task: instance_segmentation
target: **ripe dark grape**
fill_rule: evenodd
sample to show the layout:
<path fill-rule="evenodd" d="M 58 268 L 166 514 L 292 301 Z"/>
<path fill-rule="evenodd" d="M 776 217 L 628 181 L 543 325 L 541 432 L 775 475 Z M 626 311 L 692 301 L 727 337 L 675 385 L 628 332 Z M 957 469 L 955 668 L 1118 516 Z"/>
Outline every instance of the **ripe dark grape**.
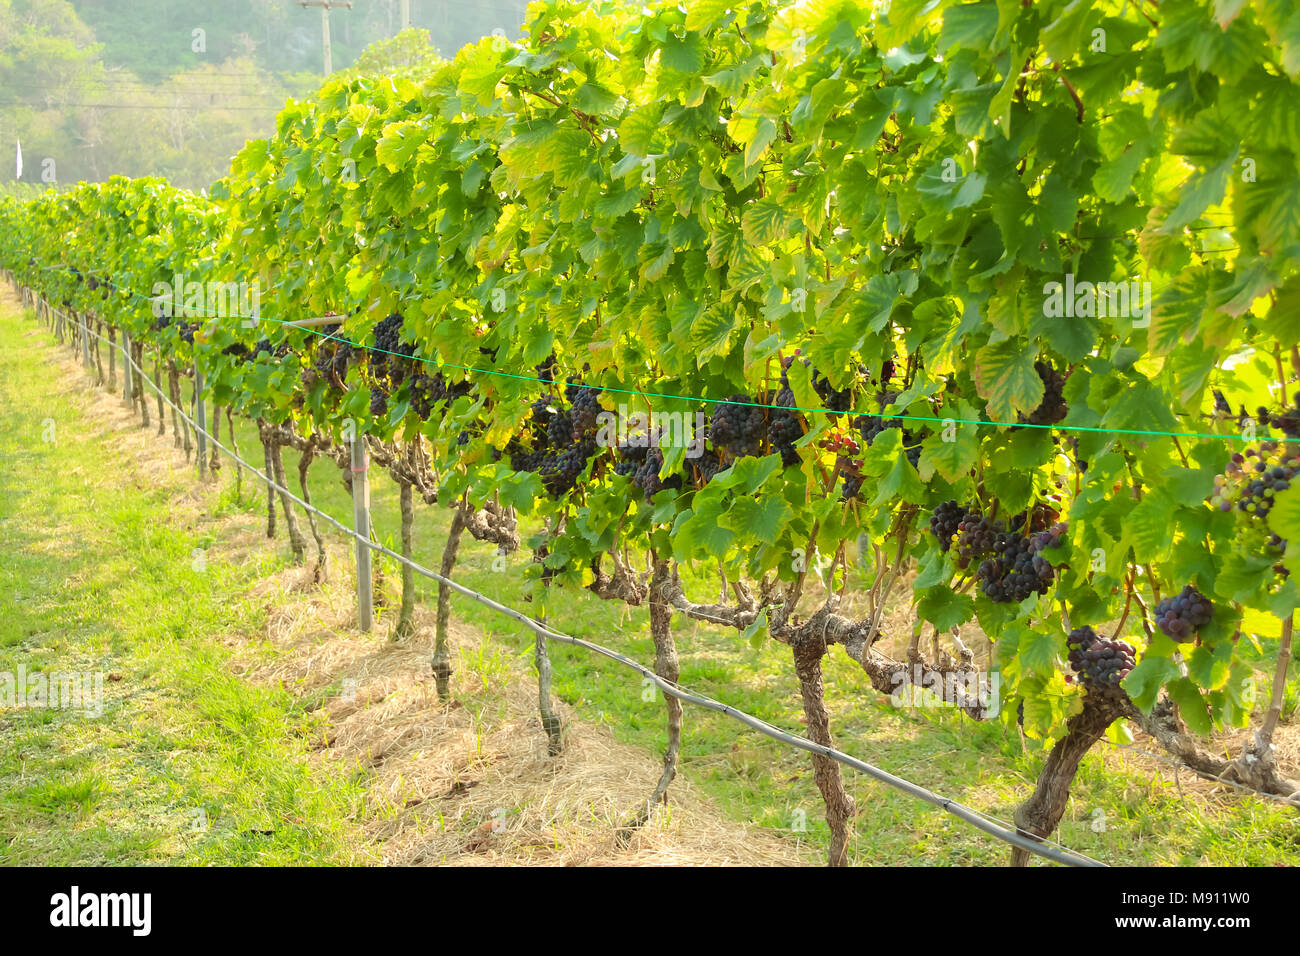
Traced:
<path fill-rule="evenodd" d="M 876 438 L 886 431 L 899 428 L 906 456 L 913 467 L 917 467 L 921 453 L 920 437 L 905 428 L 902 418 L 888 417 L 883 410 L 897 399 L 898 393 L 891 390 L 884 390 L 876 394 L 876 405 L 881 414 L 860 414 L 855 424 L 862 437 L 864 445 L 871 446 Z"/>
<path fill-rule="evenodd" d="M 957 558 L 958 568 L 966 569 L 972 561 L 992 554 L 999 538 L 1006 531 L 1001 522 L 992 522 L 987 517 L 971 512 L 958 523 Z"/>
<path fill-rule="evenodd" d="M 560 497 L 575 487 L 590 458 L 598 449 L 593 439 L 570 444 L 562 449 L 554 448 L 547 452 L 537 470 L 547 491 L 555 498 Z"/>
<path fill-rule="evenodd" d="M 648 438 L 642 443 L 636 444 L 620 445 L 618 449 L 619 458 L 615 468 L 615 474 L 622 476 L 631 476 L 636 474 L 638 467 L 645 459 L 649 450 Z"/>
<path fill-rule="evenodd" d="M 418 369 L 410 378 L 408 384 L 408 394 L 411 406 L 422 419 L 427 419 L 435 406 L 441 402 L 453 400 L 457 397 L 468 394 L 471 387 L 469 382 L 448 383 L 440 371 L 430 375 Z"/>
<path fill-rule="evenodd" d="M 547 438 L 550 445 L 556 448 L 561 448 L 570 444 L 573 440 L 574 431 L 572 421 L 568 412 L 562 410 L 554 413 L 547 424 Z"/>
<path fill-rule="evenodd" d="M 1059 547 L 1067 537 L 1068 531 L 1068 523 L 1060 522 L 1045 530 L 1031 534 L 1031 542 L 1036 553 L 1045 549 Z"/>
<path fill-rule="evenodd" d="M 841 499 L 845 501 L 859 497 L 864 478 L 854 467 L 841 464 L 837 469 L 837 474 L 842 478 Z"/>
<path fill-rule="evenodd" d="M 594 437 L 598 429 L 598 417 L 603 410 L 599 400 L 600 389 L 596 388 L 585 387 L 577 389 L 569 415 L 571 422 L 573 440 L 581 440 L 588 437 Z"/>
<path fill-rule="evenodd" d="M 393 313 L 378 323 L 374 331 L 374 337 L 375 347 L 383 352 L 410 357 L 414 352 L 414 347 L 402 341 L 401 332 L 405 320 L 401 313 Z"/>
<path fill-rule="evenodd" d="M 779 391 L 774 398 L 773 405 L 780 407 L 771 409 L 771 416 L 768 428 L 768 435 L 773 449 L 781 454 L 783 465 L 788 467 L 799 462 L 800 456 L 793 444 L 803 436 L 804 430 L 800 418 L 795 412 L 780 410 L 796 407 L 793 391 L 787 387 Z"/>
<path fill-rule="evenodd" d="M 835 390 L 827 377 L 814 374 L 813 381 L 813 387 L 824 404 L 825 408 L 831 412 L 845 412 L 851 409 L 852 402 L 852 389 Z M 789 405 L 793 407 L 793 400 Z"/>
<path fill-rule="evenodd" d="M 1213 604 L 1193 586 L 1189 584 L 1176 596 L 1162 600 L 1155 609 L 1156 623 L 1164 633 L 1181 644 L 1190 641 L 1195 633 L 1211 621 L 1213 613 Z"/>
<path fill-rule="evenodd" d="M 1046 593 L 1054 577 L 1054 570 L 1046 559 L 1037 554 L 1030 539 L 1014 532 L 997 535 L 992 556 L 981 563 L 978 573 L 984 594 L 997 603 L 1017 603 L 1036 593 Z"/>
<path fill-rule="evenodd" d="M 1067 377 L 1054 370 L 1050 364 L 1038 360 L 1035 364 L 1035 370 L 1044 384 L 1044 396 L 1037 408 L 1024 419 L 1025 423 L 1037 425 L 1050 425 L 1058 423 L 1065 418 L 1069 410 L 1063 396 L 1063 390 Z"/>
<path fill-rule="evenodd" d="M 369 407 L 371 415 L 376 418 L 381 418 L 386 416 L 388 411 L 388 393 L 379 386 L 375 386 L 371 392 Z"/>
<path fill-rule="evenodd" d="M 733 457 L 760 456 L 765 427 L 764 408 L 754 404 L 750 398 L 742 394 L 736 394 L 716 407 L 710 427 L 709 436 L 715 447 L 724 450 Z"/>
<path fill-rule="evenodd" d="M 715 450 L 705 449 L 698 459 L 692 461 L 688 458 L 688 462 L 692 464 L 697 474 L 701 485 L 706 484 L 721 471 L 724 470 L 725 466 Z"/>
<path fill-rule="evenodd" d="M 970 515 L 970 511 L 953 500 L 949 500 L 939 505 L 935 510 L 930 519 L 930 530 L 937 538 L 942 551 L 948 551 L 962 521 Z"/>
<path fill-rule="evenodd" d="M 658 447 L 648 448 L 644 459 L 638 464 L 634 473 L 633 483 L 642 489 L 647 500 L 663 488 L 664 484 L 659 477 L 659 473 L 663 465 L 663 457 L 662 452 Z"/>
<path fill-rule="evenodd" d="M 1132 646 L 1122 640 L 1101 638 L 1089 625 L 1072 631 L 1067 638 L 1068 659 L 1071 667 L 1089 694 L 1096 694 L 1119 699 L 1125 695 L 1120 683 L 1135 666 L 1135 653 Z"/>

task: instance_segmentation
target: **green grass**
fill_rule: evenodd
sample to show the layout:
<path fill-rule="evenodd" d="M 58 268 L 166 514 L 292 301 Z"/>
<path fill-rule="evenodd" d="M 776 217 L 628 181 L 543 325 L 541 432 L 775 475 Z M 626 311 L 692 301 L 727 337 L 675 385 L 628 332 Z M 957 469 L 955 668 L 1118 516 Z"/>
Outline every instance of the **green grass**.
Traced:
<path fill-rule="evenodd" d="M 264 507 L 264 497 L 236 500 L 229 461 L 196 522 L 178 521 L 170 504 L 195 489 L 185 475 L 155 486 L 123 489 L 113 484 L 114 435 L 84 428 L 84 382 L 62 381 L 48 365 L 51 350 L 35 323 L 0 319 L 0 520 L 10 542 L 0 563 L 0 673 L 20 660 L 50 668 L 100 665 L 125 674 L 103 718 L 89 723 L 49 710 L 0 713 L 0 852 L 19 862 L 351 862 L 367 856 L 356 836 L 365 777 L 317 779 L 300 760 L 313 700 L 250 686 L 229 675 L 223 635 L 257 633 L 263 612 L 239 596 L 253 580 L 282 566 L 288 555 L 283 534 L 255 560 L 230 561 L 222 557 L 221 516 Z M 1300 826 L 1295 811 L 1251 797 L 1204 798 L 1101 746 L 1085 759 L 1057 841 L 1107 862 L 1122 864 L 1263 864 L 1300 862 Z M 1027 794 L 1045 755 L 1032 741 L 1025 753 L 1013 724 L 972 722 L 942 710 L 892 708 L 839 650 L 824 662 L 833 729 L 839 748 L 1007 821 Z M 768 827 L 805 846 L 808 860 L 821 858 L 827 835 L 809 759 L 720 715 L 687 709 L 682 771 L 727 817 Z M 897 865 L 1002 864 L 1008 856 L 1005 846 L 934 808 L 846 770 L 860 812 L 851 849 L 854 863 Z M 683 683 L 799 733 L 799 695 L 787 649 L 771 642 L 755 650 L 736 634 L 676 618 Z M 554 690 L 584 721 L 606 724 L 620 740 L 644 749 L 652 767 L 666 741 L 662 702 L 644 699 L 640 676 L 581 649 L 553 646 Z M 453 615 L 492 638 L 480 652 L 457 656 L 456 693 L 481 695 L 531 651 L 533 635 L 471 600 L 453 597 Z M 551 626 L 653 661 L 645 611 L 576 595 L 550 609 Z M 505 572 L 492 570 L 493 549 L 465 537 L 455 575 L 462 583 L 521 608 L 527 554 L 512 554 Z M 332 461 L 312 465 L 312 498 L 324 511 L 349 524 L 352 506 Z M 436 566 L 448 523 L 444 508 L 418 508 L 416 546 L 421 563 Z M 397 536 L 397 490 L 378 472 L 371 472 L 374 521 L 381 541 Z M 237 442 L 251 462 L 262 463 L 254 427 L 240 422 Z M 717 584 L 706 575 L 688 577 L 694 593 L 711 594 Z M 40 421 L 53 417 L 59 440 L 40 442 Z M 437 585 L 421 580 L 418 599 L 431 608 Z M 205 812 L 209 829 L 193 834 L 187 826 L 197 810 Z M 193 571 L 192 554 L 208 547 L 206 571 Z M 171 436 L 158 440 L 157 455 L 170 455 Z"/>
<path fill-rule="evenodd" d="M 0 672 L 95 673 L 103 674 L 104 712 L 99 718 L 60 708 L 0 710 L 0 860 L 12 864 L 259 863 L 353 863 L 373 859 L 356 835 L 365 787 L 361 776 L 319 777 L 303 761 L 307 716 L 288 692 L 256 687 L 230 676 L 224 639 L 232 633 L 257 634 L 265 612 L 240 598 L 250 583 L 280 566 L 282 559 L 270 548 L 254 561 L 222 561 L 221 522 L 211 513 L 180 522 L 172 505 L 187 489 L 183 474 L 149 487 L 122 486 L 132 470 L 117 466 L 122 453 L 113 432 L 90 428 L 83 408 L 90 394 L 80 382 L 61 380 L 49 363 L 54 354 L 37 325 L 7 315 L 0 323 L 0 532 Z M 213 559 L 196 571 L 194 552 L 211 546 Z"/>

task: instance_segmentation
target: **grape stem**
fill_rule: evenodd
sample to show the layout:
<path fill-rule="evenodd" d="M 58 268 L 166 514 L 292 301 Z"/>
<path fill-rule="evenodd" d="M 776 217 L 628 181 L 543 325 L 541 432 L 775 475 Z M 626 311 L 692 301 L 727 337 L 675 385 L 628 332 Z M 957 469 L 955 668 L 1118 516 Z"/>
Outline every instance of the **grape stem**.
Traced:
<path fill-rule="evenodd" d="M 1184 467 L 1189 468 L 1190 466 L 1187 458 L 1178 440 L 1177 436 L 1173 436 L 1172 440 L 1178 453 Z"/>
<path fill-rule="evenodd" d="M 1150 621 L 1150 614 L 1149 609 L 1135 588 L 1131 593 L 1141 612 L 1140 619 L 1145 633 L 1147 637 L 1148 643 L 1155 639 L 1155 633 Z"/>
<path fill-rule="evenodd" d="M 1130 569 L 1126 584 L 1126 589 L 1127 595 L 1123 613 L 1121 618 L 1114 632 L 1114 637 L 1119 638 L 1129 615 L 1132 601 L 1134 596 L 1134 582 L 1135 572 Z"/>

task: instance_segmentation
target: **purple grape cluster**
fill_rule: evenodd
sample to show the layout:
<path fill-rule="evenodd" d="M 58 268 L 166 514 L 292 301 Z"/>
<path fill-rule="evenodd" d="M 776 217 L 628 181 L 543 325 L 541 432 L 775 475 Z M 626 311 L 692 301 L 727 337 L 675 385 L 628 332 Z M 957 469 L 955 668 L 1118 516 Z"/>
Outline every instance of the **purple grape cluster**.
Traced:
<path fill-rule="evenodd" d="M 765 421 L 764 408 L 745 395 L 735 394 L 716 407 L 710 426 L 709 437 L 715 447 L 725 451 L 734 458 L 760 455 L 765 431 Z"/>
<path fill-rule="evenodd" d="M 628 477 L 635 475 L 641 463 L 645 461 L 649 448 L 648 439 L 645 443 L 637 444 L 620 445 L 618 449 L 618 460 L 615 466 L 615 474 Z"/>
<path fill-rule="evenodd" d="M 772 409 L 768 429 L 768 436 L 773 449 L 780 453 L 783 465 L 787 467 L 798 463 L 800 459 L 798 451 L 793 444 L 804 435 L 803 425 L 797 413 L 782 409 L 793 409 L 796 405 L 793 391 L 786 385 L 776 395 L 773 400 L 773 405 L 778 407 Z"/>
<path fill-rule="evenodd" d="M 471 387 L 468 382 L 449 383 L 439 371 L 430 375 L 421 370 L 415 372 L 408 381 L 408 395 L 411 407 L 421 419 L 428 419 L 437 404 L 446 401 L 452 401 L 456 398 L 468 394 Z"/>
<path fill-rule="evenodd" d="M 1259 407 L 1257 414 L 1258 420 L 1261 424 L 1279 429 L 1291 440 L 1300 440 L 1300 398 L 1297 399 L 1293 407 L 1282 412 L 1270 412 L 1267 408 Z"/>
<path fill-rule="evenodd" d="M 938 540 L 941 551 L 948 551 L 961 524 L 971 513 L 967 508 L 958 504 L 956 500 L 949 500 L 939 505 L 935 510 L 930 519 L 930 530 Z"/>
<path fill-rule="evenodd" d="M 1035 361 L 1035 370 L 1044 384 L 1044 395 L 1038 406 L 1024 420 L 1027 424 L 1040 425 L 1050 425 L 1058 423 L 1065 418 L 1069 410 L 1068 405 L 1063 396 L 1063 391 L 1068 375 L 1063 375 L 1055 370 L 1050 364 L 1042 361 Z"/>
<path fill-rule="evenodd" d="M 1068 534 L 1068 522 L 1059 522 L 1045 530 L 1032 533 L 1030 537 L 1035 553 L 1046 549 L 1059 547 L 1065 540 Z"/>
<path fill-rule="evenodd" d="M 1072 631 L 1067 638 L 1068 658 L 1071 667 L 1089 693 L 1118 698 L 1125 696 L 1120 683 L 1135 666 L 1135 653 L 1132 646 L 1118 639 L 1105 639 L 1096 634 L 1092 627 L 1086 626 Z"/>
<path fill-rule="evenodd" d="M 646 454 L 636 468 L 633 477 L 633 483 L 643 491 L 646 499 L 650 499 L 666 485 L 659 476 L 664 462 L 662 451 L 657 447 L 646 448 Z"/>
<path fill-rule="evenodd" d="M 690 467 L 697 483 L 697 487 L 701 487 L 706 484 L 727 467 L 716 450 L 709 448 L 704 448 L 698 458 L 692 459 L 687 459 L 687 463 Z"/>
<path fill-rule="evenodd" d="M 966 569 L 972 561 L 986 557 L 994 552 L 999 537 L 1006 532 L 1005 526 L 1000 522 L 995 522 L 972 511 L 959 521 L 957 529 L 957 566 L 962 569 Z"/>
<path fill-rule="evenodd" d="M 1037 552 L 1029 538 L 1013 533 L 998 534 L 993 555 L 980 564 L 978 571 L 983 593 L 996 603 L 1017 603 L 1036 593 L 1046 593 L 1054 579 L 1054 571 L 1050 563 Z"/>
<path fill-rule="evenodd" d="M 862 437 L 863 444 L 869 447 L 880 434 L 891 429 L 900 429 L 905 453 L 913 467 L 917 467 L 921 456 L 920 437 L 904 427 L 902 419 L 895 417 L 887 417 L 883 410 L 897 399 L 898 393 L 892 390 L 884 390 L 876 394 L 876 407 L 881 414 L 865 414 L 859 415 L 855 424 Z"/>
<path fill-rule="evenodd" d="M 1290 488 L 1300 470 L 1300 456 L 1294 455 L 1291 447 L 1273 440 L 1266 440 L 1257 448 L 1249 448 L 1243 453 L 1234 453 L 1223 474 L 1216 476 L 1214 491 L 1210 498 L 1210 504 L 1224 513 L 1236 509 L 1258 519 L 1266 520 L 1273 507 L 1276 495 Z M 1270 533 L 1269 546 L 1285 549 L 1286 541 L 1275 533 Z"/>
<path fill-rule="evenodd" d="M 524 441 L 517 436 L 511 439 L 505 450 L 513 470 L 537 472 L 548 493 L 557 499 L 573 489 L 592 458 L 599 450 L 596 440 L 595 416 L 599 413 L 598 390 L 579 387 L 570 390 L 576 404 L 570 408 L 563 408 L 555 396 L 546 395 L 532 402 Z M 616 466 L 616 473 L 627 474 Z"/>
<path fill-rule="evenodd" d="M 1193 586 L 1189 583 L 1178 595 L 1162 600 L 1157 606 L 1155 612 L 1157 624 L 1166 635 L 1180 643 L 1188 642 L 1196 632 L 1210 622 L 1213 614 L 1213 604 Z"/>
<path fill-rule="evenodd" d="M 586 438 L 594 438 L 598 430 L 598 417 L 603 410 L 599 400 L 600 389 L 592 387 L 577 388 L 572 401 L 572 406 L 569 414 L 572 431 L 572 436 L 575 441 L 580 441 Z"/>

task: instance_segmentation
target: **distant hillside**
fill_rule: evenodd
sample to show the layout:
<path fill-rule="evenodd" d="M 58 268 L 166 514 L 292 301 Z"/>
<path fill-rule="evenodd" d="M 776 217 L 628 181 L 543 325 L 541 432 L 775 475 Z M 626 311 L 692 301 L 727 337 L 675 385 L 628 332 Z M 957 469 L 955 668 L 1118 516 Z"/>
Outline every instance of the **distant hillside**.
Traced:
<path fill-rule="evenodd" d="M 230 158 L 247 140 L 272 133 L 275 114 L 290 95 L 303 95 L 321 83 L 322 59 L 320 11 L 285 0 L 0 0 L 0 183 L 15 186 L 15 140 L 23 143 L 23 185 L 103 180 L 112 175 L 160 175 L 188 188 L 200 189 L 227 172 Z M 428 32 L 415 42 L 451 56 L 462 46 L 500 29 L 517 38 L 525 15 L 526 0 L 493 0 L 487 3 L 411 0 L 413 25 Z M 349 68 L 369 45 L 392 38 L 401 29 L 401 0 L 355 0 L 353 8 L 330 11 L 334 70 Z M 385 62 L 387 43 L 367 58 L 367 63 Z"/>

